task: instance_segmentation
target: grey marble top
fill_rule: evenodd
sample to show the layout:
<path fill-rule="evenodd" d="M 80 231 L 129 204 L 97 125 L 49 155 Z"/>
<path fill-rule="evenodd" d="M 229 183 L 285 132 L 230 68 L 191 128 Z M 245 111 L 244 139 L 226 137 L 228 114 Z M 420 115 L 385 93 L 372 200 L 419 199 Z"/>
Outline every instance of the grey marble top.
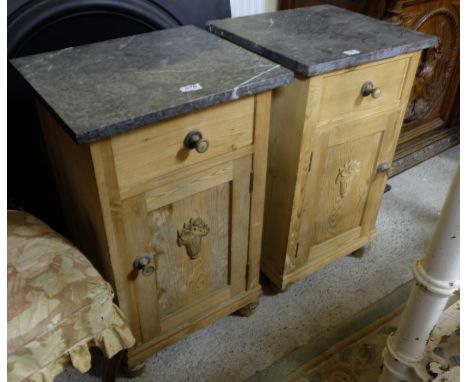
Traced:
<path fill-rule="evenodd" d="M 393 25 L 387 22 L 378 20 L 331 5 L 321 5 L 311 7 L 280 11 L 258 15 L 211 21 L 207 23 L 210 31 L 239 45 L 272 60 L 305 76 L 316 75 L 410 52 L 436 46 L 439 41 L 436 37 Z"/>
<path fill-rule="evenodd" d="M 216 104 L 278 87 L 293 80 L 293 73 L 279 65 L 193 26 L 177 28 L 148 33 L 15 59 L 10 61 L 70 131 L 77 143 L 86 143 Z"/>

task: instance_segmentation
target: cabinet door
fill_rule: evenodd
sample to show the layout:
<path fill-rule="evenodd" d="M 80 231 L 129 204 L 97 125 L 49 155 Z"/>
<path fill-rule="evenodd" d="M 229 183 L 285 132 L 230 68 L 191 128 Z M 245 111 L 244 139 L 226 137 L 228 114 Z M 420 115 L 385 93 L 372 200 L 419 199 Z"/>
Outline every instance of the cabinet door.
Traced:
<path fill-rule="evenodd" d="M 322 128 L 313 136 L 312 149 L 310 160 L 310 168 L 307 180 L 300 228 L 294 261 L 298 266 L 306 263 L 315 264 L 317 268 L 366 244 L 373 233 L 376 217 L 385 185 L 386 173 L 378 170 L 384 162 L 391 163 L 394 148 L 398 131 L 397 124 L 399 111 L 387 113 Z"/>
<path fill-rule="evenodd" d="M 169 182 L 126 201 L 125 215 L 128 249 L 137 257 L 148 256 L 155 270 L 146 276 L 144 269 L 134 273 L 134 293 L 136 297 L 143 342 L 181 326 L 195 323 L 197 319 L 231 298 L 246 290 L 246 268 L 248 251 L 250 202 L 250 176 L 252 165 L 252 156 L 246 157 L 207 167 L 192 174 L 186 171 Z"/>

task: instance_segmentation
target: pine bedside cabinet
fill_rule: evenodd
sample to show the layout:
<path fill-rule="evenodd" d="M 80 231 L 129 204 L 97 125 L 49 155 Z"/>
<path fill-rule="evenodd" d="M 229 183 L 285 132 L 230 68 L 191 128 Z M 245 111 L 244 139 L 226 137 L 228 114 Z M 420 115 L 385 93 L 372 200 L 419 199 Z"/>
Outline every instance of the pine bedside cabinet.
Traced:
<path fill-rule="evenodd" d="M 261 245 L 271 94 L 272 89 L 292 81 L 293 73 L 279 65 L 193 26 L 168 29 L 16 59 L 11 62 L 37 93 L 40 119 L 53 167 L 71 239 L 94 263 L 116 290 L 119 305 L 128 319 L 138 344 L 127 352 L 127 368 L 137 373 L 149 355 L 219 318 L 240 309 L 244 315 L 251 313 L 261 294 L 259 283 Z"/>
<path fill-rule="evenodd" d="M 330 5 L 322 5 L 257 15 L 209 22 L 209 31 L 295 71 L 295 82 L 291 85 L 273 91 L 262 259 L 262 270 L 270 279 L 276 288 L 282 290 L 292 283 L 337 259 L 367 245 L 374 239 L 376 219 L 422 49 L 437 45 L 437 38 L 402 28 Z"/>

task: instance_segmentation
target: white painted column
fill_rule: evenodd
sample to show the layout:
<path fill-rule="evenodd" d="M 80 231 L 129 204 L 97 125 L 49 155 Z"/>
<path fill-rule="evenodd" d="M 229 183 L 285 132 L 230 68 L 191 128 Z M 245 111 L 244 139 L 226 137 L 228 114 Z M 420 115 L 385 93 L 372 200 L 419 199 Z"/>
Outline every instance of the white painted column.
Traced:
<path fill-rule="evenodd" d="M 232 17 L 237 17 L 241 16 L 252 15 L 261 13 L 272 12 L 278 10 L 279 4 L 279 0 L 230 0 L 231 8 L 231 13 Z"/>
<path fill-rule="evenodd" d="M 442 314 L 449 298 L 459 289 L 460 224 L 460 171 L 458 166 L 435 230 L 425 256 L 417 260 L 413 268 L 415 283 L 413 287 L 396 333 L 388 337 L 387 346 L 383 353 L 384 359 L 384 367 L 379 382 L 395 382 L 428 380 L 424 368 L 417 364 L 423 359 L 427 342 L 431 332 Z"/>

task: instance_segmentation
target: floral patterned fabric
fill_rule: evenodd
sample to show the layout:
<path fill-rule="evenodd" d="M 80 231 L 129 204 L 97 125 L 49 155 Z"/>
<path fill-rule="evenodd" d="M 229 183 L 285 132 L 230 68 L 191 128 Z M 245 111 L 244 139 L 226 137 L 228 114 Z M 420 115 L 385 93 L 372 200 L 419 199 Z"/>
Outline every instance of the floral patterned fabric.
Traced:
<path fill-rule="evenodd" d="M 8 292 L 8 378 L 9 382 L 22 381 L 32 381 L 45 382 L 51 381 L 71 362 L 81 373 L 89 370 L 91 363 L 90 346 L 98 346 L 108 358 L 124 349 L 131 347 L 135 340 L 127 325 L 119 308 L 112 303 L 113 291 L 83 255 L 75 247 L 45 224 L 31 215 L 21 211 L 8 211 Z"/>

